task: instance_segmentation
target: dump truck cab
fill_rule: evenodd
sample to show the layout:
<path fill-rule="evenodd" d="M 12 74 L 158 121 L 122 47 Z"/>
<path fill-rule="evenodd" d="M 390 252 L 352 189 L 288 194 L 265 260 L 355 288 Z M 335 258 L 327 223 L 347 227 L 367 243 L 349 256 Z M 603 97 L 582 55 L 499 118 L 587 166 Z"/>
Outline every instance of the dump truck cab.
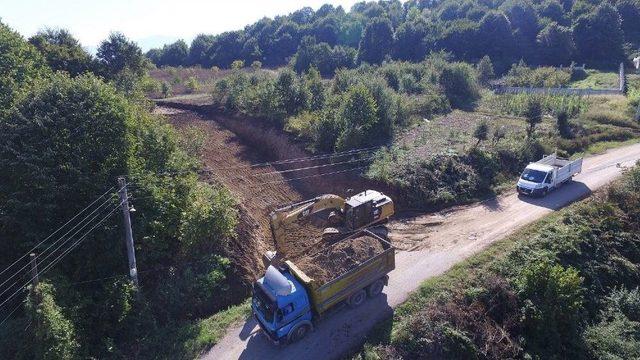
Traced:
<path fill-rule="evenodd" d="M 307 292 L 300 282 L 288 271 L 284 269 L 279 270 L 272 266 L 268 266 L 265 276 L 255 282 L 253 288 L 252 311 L 260 327 L 273 343 L 279 344 L 300 339 L 306 335 L 313 327 L 311 320 L 312 316 L 310 301 Z"/>

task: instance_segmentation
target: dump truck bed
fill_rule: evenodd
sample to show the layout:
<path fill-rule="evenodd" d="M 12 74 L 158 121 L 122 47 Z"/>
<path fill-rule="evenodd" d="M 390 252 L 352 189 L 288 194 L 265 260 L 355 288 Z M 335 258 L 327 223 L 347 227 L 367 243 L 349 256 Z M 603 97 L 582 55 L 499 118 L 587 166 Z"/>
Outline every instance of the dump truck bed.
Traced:
<path fill-rule="evenodd" d="M 373 238 L 382 245 L 382 251 L 365 260 L 342 274 L 336 274 L 332 279 L 327 282 L 317 280 L 310 277 L 292 261 L 285 261 L 293 275 L 304 285 L 308 292 L 311 299 L 313 310 L 317 315 L 321 315 L 335 305 L 347 299 L 353 294 L 379 279 L 384 277 L 395 268 L 395 250 L 391 244 L 379 236 L 367 230 L 363 230 L 341 240 L 336 244 L 354 239 L 364 235 Z M 330 251 L 330 249 L 323 249 L 323 251 Z"/>

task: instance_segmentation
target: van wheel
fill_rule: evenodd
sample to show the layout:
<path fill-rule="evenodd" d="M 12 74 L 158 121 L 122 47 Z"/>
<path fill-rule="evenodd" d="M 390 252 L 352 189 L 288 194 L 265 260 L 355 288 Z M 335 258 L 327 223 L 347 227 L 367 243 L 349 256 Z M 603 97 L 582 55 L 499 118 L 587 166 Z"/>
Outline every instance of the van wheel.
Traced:
<path fill-rule="evenodd" d="M 377 296 L 381 294 L 383 290 L 384 286 L 384 281 L 381 279 L 379 279 L 367 287 L 367 292 L 368 296 L 372 298 Z"/>
<path fill-rule="evenodd" d="M 547 189 L 549 188 L 545 188 L 542 193 L 542 197 L 548 196 L 547 195 L 549 190 Z"/>
<path fill-rule="evenodd" d="M 309 332 L 310 328 L 309 326 L 305 324 L 306 325 L 301 325 L 296 328 L 292 330 L 291 334 L 289 337 L 289 342 L 293 343 L 298 341 L 305 337 L 308 332 Z"/>
<path fill-rule="evenodd" d="M 364 290 L 360 290 L 355 293 L 351 295 L 348 301 L 349 305 L 352 307 L 357 307 L 363 304 L 366 299 L 367 295 L 366 291 Z"/>

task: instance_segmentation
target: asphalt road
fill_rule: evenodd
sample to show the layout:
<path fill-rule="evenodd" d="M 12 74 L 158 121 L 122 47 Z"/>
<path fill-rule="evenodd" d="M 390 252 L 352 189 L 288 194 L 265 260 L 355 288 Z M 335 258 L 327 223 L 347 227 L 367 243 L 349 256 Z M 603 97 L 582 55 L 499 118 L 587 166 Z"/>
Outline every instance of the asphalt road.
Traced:
<path fill-rule="evenodd" d="M 340 308 L 336 309 L 318 324 L 313 332 L 300 342 L 284 347 L 277 347 L 270 343 L 259 330 L 255 321 L 251 319 L 230 329 L 225 337 L 201 358 L 208 359 L 336 359 L 362 343 L 365 335 L 377 322 L 393 314 L 393 308 L 405 301 L 410 292 L 416 289 L 424 280 L 443 273 L 455 264 L 480 251 L 490 244 L 505 237 L 521 227 L 539 219 L 550 213 L 586 196 L 619 176 L 624 168 L 633 166 L 640 157 L 640 144 L 634 144 L 585 159 L 582 174 L 575 177 L 574 181 L 540 199 L 521 198 L 514 192 L 480 203 L 454 210 L 445 214 L 428 214 L 391 222 L 389 238 L 412 251 L 398 251 L 396 258 L 396 268 L 390 275 L 389 285 L 385 289 L 383 296 L 369 300 L 358 309 Z"/>

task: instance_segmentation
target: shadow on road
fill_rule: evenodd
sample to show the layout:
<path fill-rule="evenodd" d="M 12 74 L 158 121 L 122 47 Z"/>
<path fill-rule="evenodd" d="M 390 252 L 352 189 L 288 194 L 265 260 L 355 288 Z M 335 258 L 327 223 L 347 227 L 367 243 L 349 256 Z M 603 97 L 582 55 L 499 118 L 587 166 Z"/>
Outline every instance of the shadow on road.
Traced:
<path fill-rule="evenodd" d="M 245 326 L 249 329 L 250 336 L 246 342 L 246 347 L 239 358 L 244 360 L 265 359 L 329 359 L 338 357 L 362 343 L 369 330 L 378 322 L 393 315 L 393 309 L 388 304 L 386 293 L 370 300 L 357 308 L 351 308 L 347 306 L 341 306 L 329 313 L 315 325 L 315 329 L 302 340 L 294 344 L 276 346 L 260 331 L 251 332 L 256 320 L 250 319 Z M 388 334 L 382 336 L 390 336 L 390 328 L 387 328 Z"/>
<path fill-rule="evenodd" d="M 544 197 L 540 198 L 518 195 L 519 199 L 530 204 L 552 210 L 557 210 L 571 203 L 582 199 L 592 194 L 592 191 L 588 186 L 581 182 L 572 181 L 568 183 Z"/>
<path fill-rule="evenodd" d="M 244 341 L 245 340 L 251 336 L 258 324 L 253 316 L 252 316 L 248 318 L 243 326 L 239 335 L 240 339 Z"/>

